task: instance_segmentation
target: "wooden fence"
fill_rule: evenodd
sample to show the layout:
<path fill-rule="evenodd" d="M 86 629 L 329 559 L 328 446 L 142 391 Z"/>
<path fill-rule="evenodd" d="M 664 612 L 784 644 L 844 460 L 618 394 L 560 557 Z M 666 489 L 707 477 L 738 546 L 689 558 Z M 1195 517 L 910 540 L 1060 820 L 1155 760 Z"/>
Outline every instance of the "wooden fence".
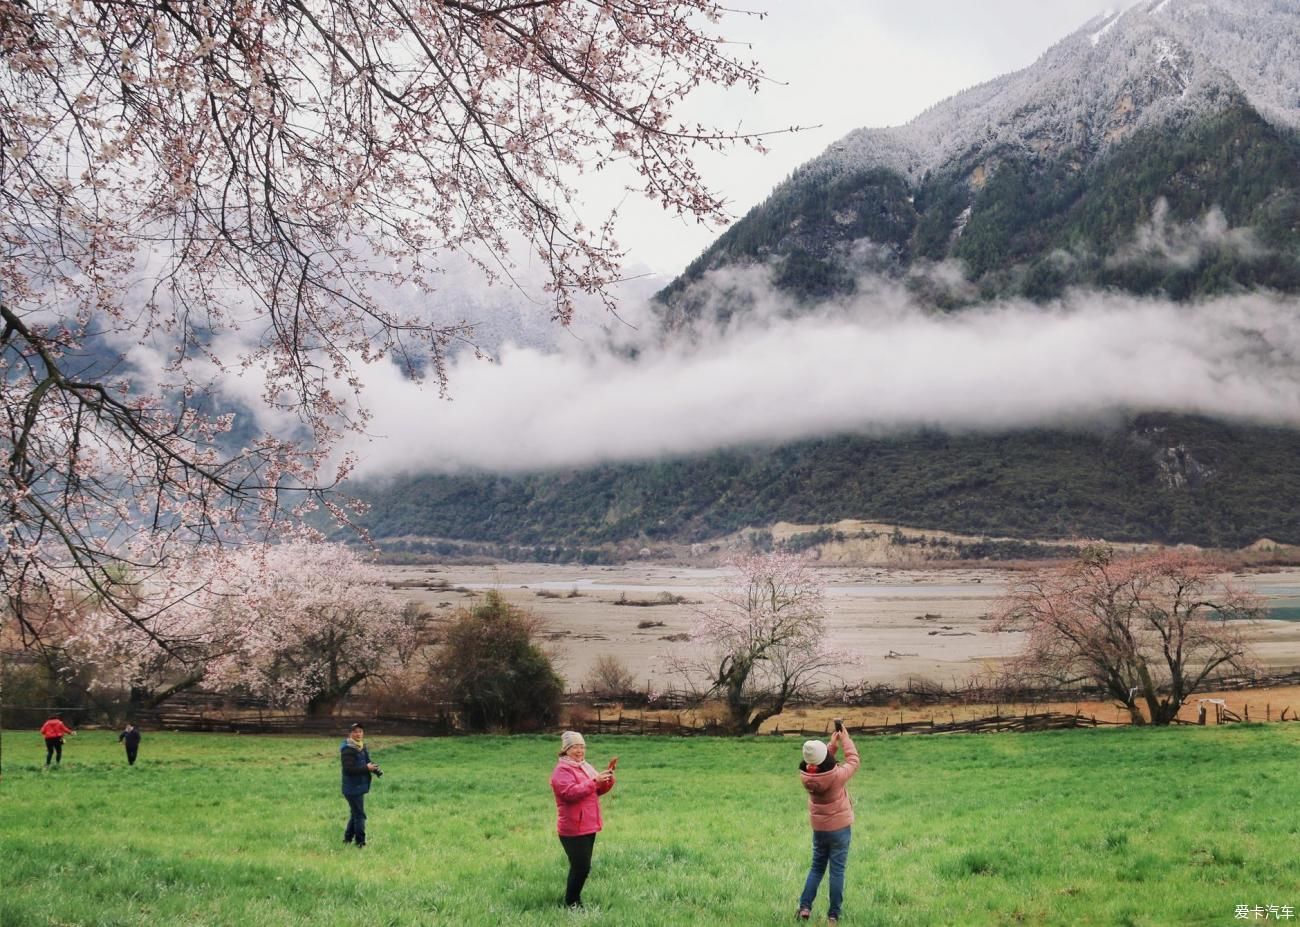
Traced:
<path fill-rule="evenodd" d="M 342 713 L 323 718 L 307 718 L 299 713 L 277 709 L 262 700 L 189 692 L 175 697 L 156 710 L 130 712 L 133 721 L 146 729 L 229 733 L 336 734 L 355 718 L 365 721 L 369 733 L 393 736 L 439 736 L 460 733 L 454 706 L 440 704 L 427 713 L 396 713 L 359 701 L 344 706 Z M 644 693 L 629 693 L 627 698 L 599 700 L 589 695 L 572 696 L 565 706 L 572 723 L 586 732 L 602 734 L 640 734 L 673 736 L 720 735 L 730 732 L 719 719 L 691 711 L 699 699 L 691 693 L 675 691 L 648 696 Z M 1124 725 L 1129 722 L 1118 711 L 1113 721 L 1078 712 L 1040 711 L 1007 714 L 995 707 L 992 714 L 968 720 L 904 719 L 901 711 L 897 722 L 849 725 L 855 737 L 893 734 L 994 733 Z M 1240 714 L 1218 700 L 1204 700 L 1205 723 L 1300 720 L 1294 706 L 1239 704 Z M 862 705 L 931 703 L 932 688 L 909 685 L 901 689 L 877 685 L 857 692 Z M 1217 691 L 1240 691 L 1260 686 L 1300 685 L 1300 672 L 1272 676 L 1231 677 L 1214 680 L 1207 688 Z M 3 717 L 7 728 L 36 727 L 56 709 L 35 706 L 18 709 L 6 705 Z M 829 735 L 829 725 L 820 729 L 780 725 L 770 734 L 820 738 Z M 87 709 L 62 709 L 65 718 L 77 726 Z M 940 704 L 969 704 L 964 698 L 948 699 Z M 1179 720 L 1178 724 L 1199 723 Z"/>
<path fill-rule="evenodd" d="M 912 734 L 978 733 L 1022 732 L 1115 726 L 1119 724 L 1080 713 L 1050 712 L 1007 714 L 999 713 L 971 720 L 946 722 L 933 719 L 871 725 L 845 724 L 852 736 L 874 736 Z M 593 708 L 594 713 L 584 718 L 581 725 L 585 733 L 600 734 L 659 734 L 681 736 L 729 733 L 723 724 L 714 719 L 684 719 L 680 714 L 672 719 L 648 718 L 638 715 L 626 715 L 620 711 L 604 712 Z M 830 735 L 830 723 L 819 729 L 779 725 L 766 733 L 775 736 L 796 736 L 806 738 L 820 738 Z"/>

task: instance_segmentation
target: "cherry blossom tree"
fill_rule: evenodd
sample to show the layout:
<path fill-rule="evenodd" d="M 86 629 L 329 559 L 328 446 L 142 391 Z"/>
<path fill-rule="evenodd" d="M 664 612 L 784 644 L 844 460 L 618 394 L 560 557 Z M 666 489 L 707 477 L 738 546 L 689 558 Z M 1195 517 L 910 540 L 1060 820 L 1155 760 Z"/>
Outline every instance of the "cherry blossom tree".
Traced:
<path fill-rule="evenodd" d="M 403 599 L 387 587 L 382 571 L 345 545 L 298 542 L 263 547 L 243 553 L 245 584 L 231 602 L 237 613 L 238 632 L 227 651 L 209 662 L 204 683 L 223 692 L 239 689 L 270 698 L 276 703 L 301 706 L 311 715 L 327 715 L 357 686 L 410 659 L 417 641 L 413 614 Z"/>
<path fill-rule="evenodd" d="M 155 709 L 174 696 L 203 684 L 215 662 L 234 653 L 250 619 L 242 605 L 246 585 L 255 574 L 247 570 L 238 551 L 200 548 L 185 560 L 174 559 L 143 581 L 125 577 L 118 580 L 119 603 L 127 607 L 135 620 L 123 623 L 116 607 L 92 596 L 71 622 L 56 656 L 62 665 L 91 680 L 92 689 L 120 698 L 125 693 L 127 709 Z"/>
<path fill-rule="evenodd" d="M 441 258 L 466 256 L 491 277 L 510 279 L 514 240 L 547 270 L 551 314 L 567 323 L 579 294 L 603 294 L 620 271 L 611 218 L 583 223 L 574 186 L 581 172 L 627 168 L 642 193 L 683 217 L 713 218 L 722 210 L 691 161 L 693 146 L 758 145 L 758 138 L 693 124 L 678 115 L 682 102 L 705 84 L 757 89 L 762 75 L 732 52 L 716 30 L 726 9 L 710 0 L 389 0 L 230 0 L 141 3 L 134 0 L 0 0 L 0 457 L 0 594 L 21 623 L 23 602 L 44 590 L 81 585 L 142 631 L 130 592 L 116 581 L 120 563 L 136 578 L 166 566 L 167 559 L 248 529 L 282 537 L 284 514 L 297 515 L 347 474 L 351 461 L 324 466 L 341 430 L 365 428 L 362 366 L 385 359 L 443 386 L 446 350 L 467 331 L 402 307 L 434 286 Z M 234 421 L 220 387 L 241 376 L 254 384 L 273 427 Z"/>
<path fill-rule="evenodd" d="M 1014 582 L 994 616 L 996 629 L 1022 631 L 1027 635 L 1024 650 L 1010 668 L 1022 678 L 1037 678 L 1055 684 L 1086 681 L 1100 686 L 1128 710 L 1134 724 L 1170 725 L 1187 697 L 1199 690 L 1214 672 L 1249 669 L 1249 659 L 1241 631 L 1244 623 L 1261 615 L 1261 602 L 1224 579 L 1216 563 L 1205 558 L 1169 551 L 1120 559 L 1110 547 L 1092 547 L 1067 566 L 1030 573 Z"/>
<path fill-rule="evenodd" d="M 75 675 L 111 702 L 126 694 L 128 708 L 155 708 L 177 694 L 198 686 L 220 692 L 246 692 L 305 709 L 311 714 L 326 713 L 358 685 L 409 659 L 416 642 L 414 621 L 407 604 L 386 585 L 382 572 L 344 545 L 295 542 L 271 546 L 199 551 L 187 561 L 175 561 L 145 581 L 120 581 L 119 588 L 131 588 L 133 622 L 123 623 L 115 610 L 92 597 L 67 592 L 47 604 L 42 621 L 32 621 L 44 635 L 41 649 L 54 673 Z"/>
<path fill-rule="evenodd" d="M 715 603 L 698 611 L 688 653 L 671 658 L 671 667 L 705 696 L 721 696 L 733 728 L 739 732 L 756 733 L 764 721 L 780 713 L 791 700 L 811 695 L 827 678 L 828 670 L 847 659 L 827 649 L 822 583 L 804 560 L 787 553 L 744 555 L 731 563 L 737 573 L 734 583 L 716 597 Z"/>
<path fill-rule="evenodd" d="M 47 584 L 20 601 L 23 621 L 6 621 L 0 628 L 0 684 L 18 690 L 10 694 L 0 690 L 0 701 L 92 709 L 111 715 L 124 706 L 128 710 L 156 708 L 168 699 L 202 683 L 212 658 L 228 651 L 235 632 L 224 578 L 230 571 L 230 550 L 198 549 L 188 561 L 174 560 L 142 581 L 119 566 L 113 579 L 118 601 L 112 604 L 79 583 Z M 123 623 L 119 609 L 128 609 L 134 620 Z"/>

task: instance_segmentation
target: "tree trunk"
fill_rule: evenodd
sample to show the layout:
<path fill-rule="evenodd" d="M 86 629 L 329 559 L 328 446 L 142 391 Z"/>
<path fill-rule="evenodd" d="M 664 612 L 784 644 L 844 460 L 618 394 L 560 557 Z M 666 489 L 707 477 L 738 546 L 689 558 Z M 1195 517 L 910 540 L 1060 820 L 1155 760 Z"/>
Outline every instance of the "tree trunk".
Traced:
<path fill-rule="evenodd" d="M 1161 701 L 1153 713 L 1152 724 L 1160 726 L 1167 726 L 1173 723 L 1181 706 L 1181 702 L 1171 699 Z"/>
<path fill-rule="evenodd" d="M 185 678 L 161 690 L 152 690 L 140 687 L 131 687 L 128 704 L 128 711 L 137 709 L 148 710 L 156 709 L 177 694 L 195 687 L 203 680 L 203 674 L 197 674 Z"/>
<path fill-rule="evenodd" d="M 312 697 L 306 704 L 306 716 L 311 718 L 327 717 L 333 715 L 344 694 L 333 692 L 322 692 Z"/>
<path fill-rule="evenodd" d="M 327 717 L 333 714 L 342 700 L 361 682 L 368 678 L 368 674 L 360 672 L 315 695 L 306 704 L 306 715 L 310 718 Z"/>
<path fill-rule="evenodd" d="M 767 720 L 778 715 L 783 711 L 786 700 L 785 696 L 779 696 L 765 707 L 759 707 L 753 710 L 747 721 L 747 733 L 757 734 L 762 724 Z"/>

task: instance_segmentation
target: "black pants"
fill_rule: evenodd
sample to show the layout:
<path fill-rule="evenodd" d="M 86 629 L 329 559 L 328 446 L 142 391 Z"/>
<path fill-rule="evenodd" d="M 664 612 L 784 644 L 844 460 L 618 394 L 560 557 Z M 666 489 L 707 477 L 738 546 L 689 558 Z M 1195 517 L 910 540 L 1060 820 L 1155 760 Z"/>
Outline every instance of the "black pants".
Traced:
<path fill-rule="evenodd" d="M 568 837 L 562 836 L 558 837 L 568 857 L 570 866 L 567 880 L 565 902 L 566 906 L 581 905 L 581 893 L 591 868 L 591 862 L 596 834 Z"/>
<path fill-rule="evenodd" d="M 47 753 L 45 764 L 46 766 L 50 765 L 52 756 L 57 764 L 61 764 L 61 757 L 63 744 L 63 740 L 60 736 L 55 738 L 45 738 Z"/>
<path fill-rule="evenodd" d="M 350 815 L 344 837 L 345 842 L 355 842 L 359 846 L 364 846 L 366 842 L 366 835 L 365 831 L 366 819 L 364 808 L 365 794 L 344 795 L 350 810 Z"/>
<path fill-rule="evenodd" d="M 138 745 L 133 745 L 127 744 L 125 750 L 129 765 L 133 765 L 135 764 L 138 752 Z"/>

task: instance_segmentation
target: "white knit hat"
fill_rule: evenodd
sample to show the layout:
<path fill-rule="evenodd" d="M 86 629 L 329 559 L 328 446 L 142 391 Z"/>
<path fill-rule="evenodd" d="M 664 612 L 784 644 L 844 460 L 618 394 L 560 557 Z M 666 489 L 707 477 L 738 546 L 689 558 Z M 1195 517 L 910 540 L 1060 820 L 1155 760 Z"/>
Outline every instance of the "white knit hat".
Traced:
<path fill-rule="evenodd" d="M 820 766 L 827 756 L 827 747 L 821 740 L 809 740 L 804 743 L 802 750 L 803 761 L 810 767 Z"/>
<path fill-rule="evenodd" d="M 561 753 L 567 752 L 571 747 L 579 745 L 585 746 L 585 741 L 581 733 L 574 731 L 564 731 L 561 736 L 562 746 Z"/>

